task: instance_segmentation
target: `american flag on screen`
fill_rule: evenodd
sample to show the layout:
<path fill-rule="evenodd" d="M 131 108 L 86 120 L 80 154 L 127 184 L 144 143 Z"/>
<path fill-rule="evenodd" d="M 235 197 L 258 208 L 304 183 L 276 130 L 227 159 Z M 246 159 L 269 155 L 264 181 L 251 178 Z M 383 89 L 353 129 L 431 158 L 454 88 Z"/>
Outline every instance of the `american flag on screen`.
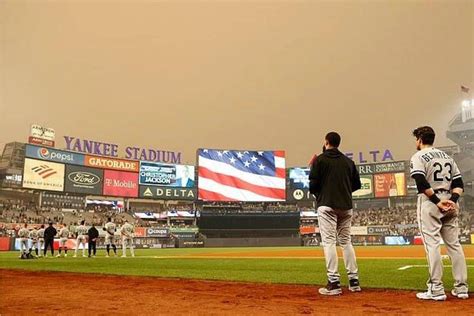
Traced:
<path fill-rule="evenodd" d="M 285 151 L 238 151 L 199 149 L 198 152 L 199 176 L 198 181 L 199 199 L 207 201 L 246 201 L 251 202 L 284 201 L 286 197 Z"/>

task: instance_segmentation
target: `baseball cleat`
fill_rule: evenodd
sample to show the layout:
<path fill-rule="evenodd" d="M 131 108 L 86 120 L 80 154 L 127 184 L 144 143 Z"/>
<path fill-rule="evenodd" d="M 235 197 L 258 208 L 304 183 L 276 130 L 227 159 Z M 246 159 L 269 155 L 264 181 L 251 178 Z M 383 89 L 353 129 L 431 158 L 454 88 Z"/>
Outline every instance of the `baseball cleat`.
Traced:
<path fill-rule="evenodd" d="M 124 258 L 128 257 L 125 255 L 120 256 L 123 258 Z"/>
<path fill-rule="evenodd" d="M 451 292 L 451 294 L 455 297 L 459 298 L 460 299 L 467 299 L 469 298 L 469 294 L 466 292 L 459 292 L 455 289 L 454 288 Z"/>
<path fill-rule="evenodd" d="M 354 292 L 360 292 L 362 291 L 360 286 L 359 281 L 358 279 L 352 279 L 350 280 L 349 281 L 349 291 Z"/>
<path fill-rule="evenodd" d="M 62 256 L 59 254 L 55 256 L 58 258 Z"/>
<path fill-rule="evenodd" d="M 67 253 L 63 256 L 66 257 L 67 257 Z"/>
<path fill-rule="evenodd" d="M 342 294 L 342 290 L 340 286 L 340 282 L 328 282 L 327 286 L 319 289 L 319 293 L 322 295 L 333 296 Z"/>
<path fill-rule="evenodd" d="M 73 255 L 73 258 L 77 258 L 77 255 Z"/>
<path fill-rule="evenodd" d="M 421 300 L 429 300 L 440 301 L 444 301 L 448 298 L 447 297 L 445 294 L 441 294 L 435 295 L 433 294 L 429 291 L 425 292 L 421 292 L 416 294 L 416 297 Z"/>
<path fill-rule="evenodd" d="M 109 257 L 108 253 L 105 257 L 109 258 L 107 257 Z"/>

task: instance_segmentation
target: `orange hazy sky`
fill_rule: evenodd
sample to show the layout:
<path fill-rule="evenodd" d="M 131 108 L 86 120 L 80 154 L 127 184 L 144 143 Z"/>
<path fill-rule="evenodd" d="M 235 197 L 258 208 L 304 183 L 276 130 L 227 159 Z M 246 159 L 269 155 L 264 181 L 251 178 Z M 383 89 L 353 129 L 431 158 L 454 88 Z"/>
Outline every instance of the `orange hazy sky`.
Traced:
<path fill-rule="evenodd" d="M 320 151 L 325 132 L 336 130 L 343 135 L 342 151 L 367 152 L 373 149 L 391 149 L 395 159 L 408 159 L 415 149 L 410 130 L 420 125 L 430 124 L 438 131 L 438 145 L 451 144 L 444 135 L 448 123 L 461 107 L 460 84 L 474 88 L 473 1 L 357 1 L 93 1 L 37 1 L 1 0 L 0 5 L 0 145 L 13 140 L 26 141 L 30 124 L 36 123 L 56 129 L 58 147 L 64 147 L 63 135 L 116 143 L 123 147 L 131 145 L 182 152 L 182 162 L 195 163 L 195 150 L 199 147 L 241 149 L 282 149 L 287 151 L 288 166 L 306 165 L 312 154 Z"/>

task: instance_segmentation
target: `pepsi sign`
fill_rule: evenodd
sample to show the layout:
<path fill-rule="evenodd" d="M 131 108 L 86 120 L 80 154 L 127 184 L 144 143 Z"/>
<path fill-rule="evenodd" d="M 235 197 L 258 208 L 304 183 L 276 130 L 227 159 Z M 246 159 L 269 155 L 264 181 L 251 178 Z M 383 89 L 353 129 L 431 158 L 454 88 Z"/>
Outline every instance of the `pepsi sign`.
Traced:
<path fill-rule="evenodd" d="M 26 157 L 62 163 L 76 165 L 84 165 L 84 155 L 55 149 L 53 148 L 37 146 L 27 144 L 25 153 Z"/>

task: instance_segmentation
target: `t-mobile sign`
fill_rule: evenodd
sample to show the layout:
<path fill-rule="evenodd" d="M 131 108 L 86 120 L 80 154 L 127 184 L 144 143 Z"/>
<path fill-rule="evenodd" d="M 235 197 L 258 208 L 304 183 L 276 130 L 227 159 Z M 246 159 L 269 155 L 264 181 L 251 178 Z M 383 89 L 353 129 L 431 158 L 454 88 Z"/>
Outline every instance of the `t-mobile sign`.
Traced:
<path fill-rule="evenodd" d="M 124 172 L 120 171 L 106 170 L 104 172 L 104 181 L 103 194 L 108 196 L 131 197 L 138 197 L 138 173 Z"/>

